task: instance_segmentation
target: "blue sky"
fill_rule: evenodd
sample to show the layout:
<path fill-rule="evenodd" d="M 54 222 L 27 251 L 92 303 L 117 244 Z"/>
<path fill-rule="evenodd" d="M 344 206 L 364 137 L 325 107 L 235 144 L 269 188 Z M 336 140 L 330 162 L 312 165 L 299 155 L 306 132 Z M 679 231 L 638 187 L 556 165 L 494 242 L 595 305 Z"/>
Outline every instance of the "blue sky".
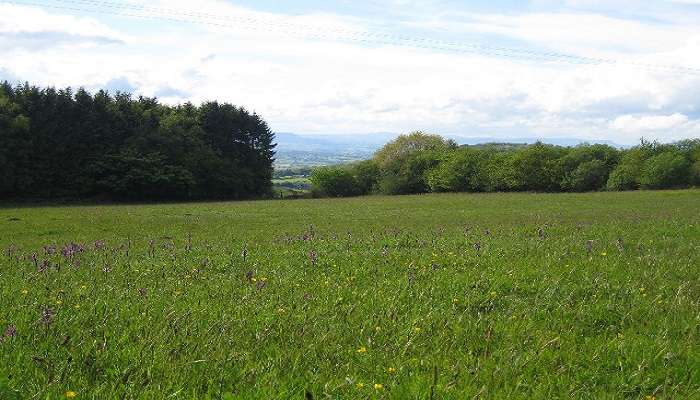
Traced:
<path fill-rule="evenodd" d="M 185 0 L 108 0 L 107 6 L 81 0 L 37 0 L 8 3 L 0 2 L 0 78 L 46 85 L 130 91 L 138 95 L 155 96 L 168 103 L 197 102 L 214 99 L 242 105 L 263 115 L 275 130 L 312 134 L 344 134 L 422 130 L 449 135 L 502 138 L 525 137 L 572 137 L 632 144 L 642 137 L 667 141 L 700 136 L 700 72 L 700 0 L 601 0 L 465 1 L 431 0 L 339 1 L 201 0 L 196 3 Z M 591 58 L 609 62 L 590 63 Z M 698 69 L 685 73 L 680 68 Z"/>

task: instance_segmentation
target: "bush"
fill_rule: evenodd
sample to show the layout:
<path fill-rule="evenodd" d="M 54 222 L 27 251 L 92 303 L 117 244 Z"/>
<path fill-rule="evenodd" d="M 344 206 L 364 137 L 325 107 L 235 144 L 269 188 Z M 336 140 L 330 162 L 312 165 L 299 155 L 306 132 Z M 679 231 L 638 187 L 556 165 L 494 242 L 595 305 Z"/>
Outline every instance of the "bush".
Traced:
<path fill-rule="evenodd" d="M 697 161 L 692 165 L 691 170 L 691 176 L 690 183 L 695 186 L 700 186 L 700 161 Z"/>
<path fill-rule="evenodd" d="M 379 187 L 382 193 L 390 195 L 400 195 L 426 193 L 430 191 L 427 179 L 428 171 L 440 164 L 440 158 L 444 156 L 442 153 L 428 151 L 411 153 L 395 159 L 388 164 L 382 171 L 381 179 L 379 183 Z"/>
<path fill-rule="evenodd" d="M 380 171 L 380 179 L 377 186 L 382 193 L 393 195 L 424 193 L 430 190 L 427 180 L 428 172 L 446 158 L 450 152 L 457 148 L 456 143 L 445 139 L 438 135 L 432 135 L 421 132 L 414 132 L 408 135 L 403 135 L 386 145 L 376 153 L 373 159 Z"/>
<path fill-rule="evenodd" d="M 351 172 L 355 178 L 357 185 L 358 193 L 363 195 L 372 193 L 377 190 L 380 174 L 380 168 L 374 160 L 367 160 L 350 165 Z"/>
<path fill-rule="evenodd" d="M 607 184 L 607 189 L 613 191 L 620 191 L 637 190 L 639 187 L 639 170 L 632 165 L 628 164 L 621 164 L 614 170 L 610 174 Z"/>
<path fill-rule="evenodd" d="M 660 189 L 686 186 L 690 183 L 689 178 L 691 165 L 689 161 L 684 155 L 674 151 L 668 151 L 648 159 L 644 166 L 640 179 L 641 187 L 647 189 Z"/>
<path fill-rule="evenodd" d="M 641 144 L 624 152 L 618 165 L 612 172 L 608 180 L 607 189 L 612 190 L 622 191 L 629 190 L 636 190 L 640 188 L 641 184 L 641 175 L 647 160 L 663 152 L 666 146 L 653 142 L 649 142 L 642 140 Z"/>
<path fill-rule="evenodd" d="M 692 143 L 689 151 L 692 164 L 690 171 L 690 183 L 695 186 L 700 186 L 700 139 L 695 139 Z"/>
<path fill-rule="evenodd" d="M 566 177 L 561 187 L 566 191 L 581 192 L 594 191 L 599 190 L 604 187 L 608 179 L 609 173 L 608 167 L 604 161 L 596 159 L 580 164 L 570 175 Z"/>
<path fill-rule="evenodd" d="M 319 196 L 342 197 L 356 196 L 360 194 L 357 181 L 349 169 L 342 166 L 335 166 L 331 167 L 323 167 L 317 168 L 312 171 L 311 179 L 314 189 L 315 195 Z"/>
<path fill-rule="evenodd" d="M 478 150 L 468 147 L 463 147 L 453 152 L 447 156 L 446 160 L 442 161 L 439 165 L 427 173 L 427 182 L 432 192 L 476 192 L 485 190 L 484 178 L 480 173 L 485 170 L 486 152 L 482 150 Z"/>
<path fill-rule="evenodd" d="M 556 146 L 537 143 L 537 144 L 517 150 L 510 159 L 509 171 L 507 179 L 508 183 L 512 190 L 525 191 L 557 191 L 561 189 L 562 173 L 559 159 L 566 154 L 566 149 Z"/>
<path fill-rule="evenodd" d="M 561 166 L 563 175 L 563 179 L 561 183 L 561 188 L 566 191 L 581 192 L 599 190 L 604 188 L 608 181 L 611 172 L 619 162 L 620 156 L 620 152 L 616 149 L 610 146 L 604 145 L 590 145 L 586 144 L 570 149 L 569 153 L 561 159 Z"/>
<path fill-rule="evenodd" d="M 445 139 L 438 135 L 434 135 L 419 131 L 406 135 L 402 135 L 387 144 L 375 154 L 374 160 L 383 168 L 398 160 L 404 159 L 405 157 L 415 153 L 432 152 L 443 152 L 457 147 L 455 142 Z"/>

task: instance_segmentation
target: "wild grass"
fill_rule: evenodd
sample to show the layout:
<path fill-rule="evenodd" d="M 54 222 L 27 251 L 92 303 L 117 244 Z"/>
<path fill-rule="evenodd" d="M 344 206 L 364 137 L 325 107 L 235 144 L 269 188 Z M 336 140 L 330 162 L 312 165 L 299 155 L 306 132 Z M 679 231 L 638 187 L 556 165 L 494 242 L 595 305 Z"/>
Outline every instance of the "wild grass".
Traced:
<path fill-rule="evenodd" d="M 700 190 L 632 193 L 443 195 L 317 200 L 127 206 L 7 207 L 0 209 L 0 336 L 0 399 L 131 399 L 244 399 L 253 398 L 414 399 L 525 398 L 640 399 L 700 399 Z"/>

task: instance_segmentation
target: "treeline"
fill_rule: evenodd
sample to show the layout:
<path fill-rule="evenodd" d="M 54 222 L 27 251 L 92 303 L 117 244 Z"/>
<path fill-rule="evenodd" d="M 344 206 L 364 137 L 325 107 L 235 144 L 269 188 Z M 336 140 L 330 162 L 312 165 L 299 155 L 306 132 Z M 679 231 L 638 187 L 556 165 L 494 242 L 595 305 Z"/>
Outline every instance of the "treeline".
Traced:
<path fill-rule="evenodd" d="M 4 81 L 0 86 L 0 198 L 24 199 L 95 198 L 141 200 L 146 199 L 239 199 L 267 196 L 271 191 L 274 151 L 274 135 L 264 120 L 242 108 L 223 103 L 210 102 L 197 106 L 186 104 L 175 107 L 160 104 L 155 98 L 135 97 L 125 93 L 110 94 L 102 90 L 93 95 L 84 90 L 42 88 L 26 85 L 15 87 Z"/>
<path fill-rule="evenodd" d="M 700 138 L 671 144 L 642 141 L 640 145 L 624 151 L 607 145 L 587 144 L 574 147 L 563 147 L 539 143 L 527 146 L 511 147 L 499 145 L 462 146 L 438 136 L 417 132 L 400 137 L 377 152 L 372 159 L 348 165 L 317 168 L 312 173 L 314 195 L 336 197 L 353 196 L 377 193 L 393 195 L 435 192 L 497 192 L 520 191 L 555 192 L 582 192 L 606 190 L 620 191 L 625 190 L 678 188 L 700 185 Z"/>

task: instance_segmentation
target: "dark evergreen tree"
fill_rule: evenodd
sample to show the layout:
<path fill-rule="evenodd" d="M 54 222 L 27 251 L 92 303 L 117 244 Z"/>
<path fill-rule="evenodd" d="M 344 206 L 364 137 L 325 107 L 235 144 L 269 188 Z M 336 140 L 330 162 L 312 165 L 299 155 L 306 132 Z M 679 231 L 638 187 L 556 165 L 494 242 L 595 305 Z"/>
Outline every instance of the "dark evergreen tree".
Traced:
<path fill-rule="evenodd" d="M 107 198 L 136 200 L 143 199 L 237 199 L 261 197 L 270 194 L 274 155 L 274 135 L 264 120 L 257 115 L 229 104 L 206 103 L 199 107 L 189 104 L 173 107 L 160 104 L 156 99 L 141 97 L 134 99 L 130 94 L 118 93 L 113 96 L 102 90 L 93 95 L 84 90 L 39 88 L 26 84 L 15 88 L 5 82 L 0 85 L 0 169 L 0 198 Z"/>

